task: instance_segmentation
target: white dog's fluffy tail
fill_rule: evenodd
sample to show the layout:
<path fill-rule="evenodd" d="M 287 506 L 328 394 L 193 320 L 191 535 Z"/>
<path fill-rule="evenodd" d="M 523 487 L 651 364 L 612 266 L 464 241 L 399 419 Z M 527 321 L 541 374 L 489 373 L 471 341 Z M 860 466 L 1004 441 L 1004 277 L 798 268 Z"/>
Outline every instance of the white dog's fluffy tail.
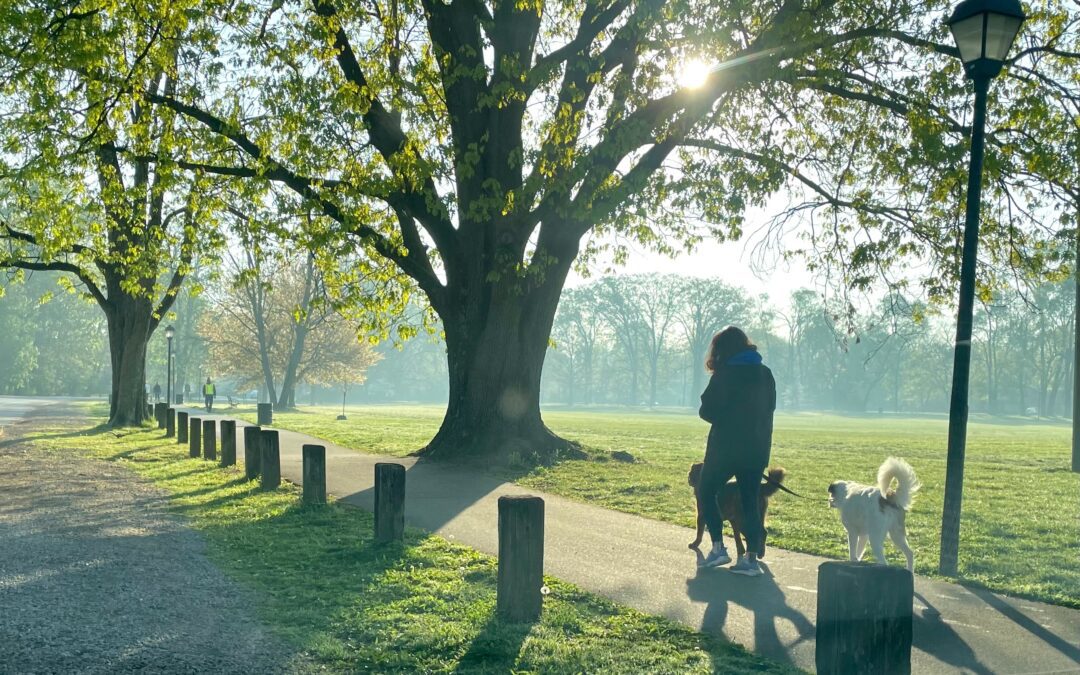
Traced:
<path fill-rule="evenodd" d="M 877 480 L 879 489 L 883 495 L 888 495 L 889 489 L 894 478 L 898 484 L 892 499 L 894 503 L 905 511 L 909 509 L 913 501 L 914 495 L 921 485 L 913 468 L 904 460 L 894 457 L 888 457 L 879 469 Z"/>

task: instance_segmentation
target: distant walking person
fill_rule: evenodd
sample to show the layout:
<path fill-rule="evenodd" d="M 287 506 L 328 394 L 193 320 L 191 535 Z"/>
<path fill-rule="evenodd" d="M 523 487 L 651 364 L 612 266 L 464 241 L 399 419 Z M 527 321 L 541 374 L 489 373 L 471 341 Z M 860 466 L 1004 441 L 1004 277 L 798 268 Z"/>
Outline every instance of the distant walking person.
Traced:
<path fill-rule="evenodd" d="M 713 375 L 701 398 L 700 417 L 711 424 L 698 494 L 698 509 L 703 515 L 714 547 L 702 563 L 702 567 L 716 567 L 731 562 L 722 540 L 723 520 L 715 497 L 731 477 L 736 479 L 743 516 L 744 530 L 747 540 L 747 555 L 730 568 L 731 572 L 756 577 L 763 573 L 756 559 L 764 551 L 765 535 L 758 506 L 761 477 L 769 462 L 776 396 L 775 382 L 770 370 L 762 362 L 762 357 L 743 331 L 732 326 L 716 334 L 712 340 L 706 367 Z"/>
<path fill-rule="evenodd" d="M 214 398 L 216 393 L 216 388 L 210 377 L 208 377 L 203 387 L 203 391 L 205 402 L 205 408 L 207 413 L 211 413 Z"/>
<path fill-rule="evenodd" d="M 190 402 L 191 398 L 191 389 L 189 383 L 185 383 L 184 388 L 184 394 L 183 394 L 185 402 Z"/>
<path fill-rule="evenodd" d="M 153 394 L 156 402 L 160 402 L 161 398 L 161 387 L 159 383 L 155 383 L 153 390 Z"/>

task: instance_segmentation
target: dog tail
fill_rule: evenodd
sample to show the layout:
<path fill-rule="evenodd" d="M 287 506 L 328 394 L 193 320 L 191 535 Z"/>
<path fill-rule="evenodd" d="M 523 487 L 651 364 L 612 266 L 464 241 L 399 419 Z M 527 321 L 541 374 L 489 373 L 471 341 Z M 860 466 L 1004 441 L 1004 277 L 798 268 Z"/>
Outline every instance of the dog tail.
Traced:
<path fill-rule="evenodd" d="M 760 491 L 761 495 L 766 498 L 770 497 L 780 489 L 779 486 L 784 480 L 786 473 L 785 469 L 781 467 L 773 467 L 768 469 L 766 474 L 768 481 L 761 486 Z"/>
<path fill-rule="evenodd" d="M 921 485 L 913 468 L 904 460 L 894 457 L 888 457 L 881 466 L 878 473 L 878 486 L 882 494 L 897 506 L 906 511 L 910 508 L 915 494 Z M 890 487 L 894 478 L 897 482 L 897 487 L 894 493 L 890 495 Z"/>

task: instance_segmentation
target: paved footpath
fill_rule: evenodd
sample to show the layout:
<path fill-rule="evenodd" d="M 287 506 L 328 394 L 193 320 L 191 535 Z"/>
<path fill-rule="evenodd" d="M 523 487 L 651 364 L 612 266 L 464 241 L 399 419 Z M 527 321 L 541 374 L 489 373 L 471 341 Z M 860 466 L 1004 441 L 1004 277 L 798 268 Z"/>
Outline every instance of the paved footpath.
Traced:
<path fill-rule="evenodd" d="M 371 511 L 375 462 L 397 462 L 406 466 L 406 522 L 493 555 L 497 553 L 497 498 L 503 495 L 540 494 L 545 500 L 545 572 L 628 606 L 667 617 L 704 632 L 720 633 L 751 650 L 813 671 L 817 568 L 826 558 L 769 548 L 766 575 L 752 579 L 734 575 L 722 569 L 698 571 L 696 554 L 686 547 L 694 533 L 689 529 L 531 491 L 501 480 L 410 458 L 395 458 L 365 454 L 296 432 L 279 430 L 282 475 L 294 483 L 302 483 L 302 444 L 315 443 L 326 446 L 328 492 L 346 501 Z M 1080 673 L 1080 611 L 1032 601 L 1009 598 L 951 583 L 915 577 L 913 673 L 965 672 L 983 674 Z M 244 422 L 238 420 L 238 459 L 242 455 Z M 207 416 L 192 408 L 192 416 L 229 419 L 221 415 Z"/>

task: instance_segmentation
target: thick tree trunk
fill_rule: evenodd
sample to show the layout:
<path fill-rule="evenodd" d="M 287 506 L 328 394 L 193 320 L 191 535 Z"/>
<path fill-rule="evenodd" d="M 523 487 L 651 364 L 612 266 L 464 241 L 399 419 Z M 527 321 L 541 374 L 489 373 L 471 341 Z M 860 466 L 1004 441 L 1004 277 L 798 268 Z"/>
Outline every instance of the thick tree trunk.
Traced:
<path fill-rule="evenodd" d="M 152 305 L 148 299 L 133 298 L 125 294 L 113 292 L 106 311 L 112 372 L 112 387 L 109 425 L 114 427 L 137 426 L 148 418 L 145 397 L 145 363 L 147 344 L 151 335 Z"/>
<path fill-rule="evenodd" d="M 512 291 L 498 292 L 485 303 L 478 293 L 462 294 L 458 311 L 442 317 L 446 334 L 449 380 L 449 398 L 447 411 L 439 431 L 421 453 L 425 456 L 441 459 L 463 459 L 490 458 L 513 464 L 549 461 L 574 448 L 574 444 L 557 436 L 545 426 L 540 413 L 540 379 L 550 334 L 566 270 L 550 270 L 542 288 L 535 289 L 524 297 Z"/>

